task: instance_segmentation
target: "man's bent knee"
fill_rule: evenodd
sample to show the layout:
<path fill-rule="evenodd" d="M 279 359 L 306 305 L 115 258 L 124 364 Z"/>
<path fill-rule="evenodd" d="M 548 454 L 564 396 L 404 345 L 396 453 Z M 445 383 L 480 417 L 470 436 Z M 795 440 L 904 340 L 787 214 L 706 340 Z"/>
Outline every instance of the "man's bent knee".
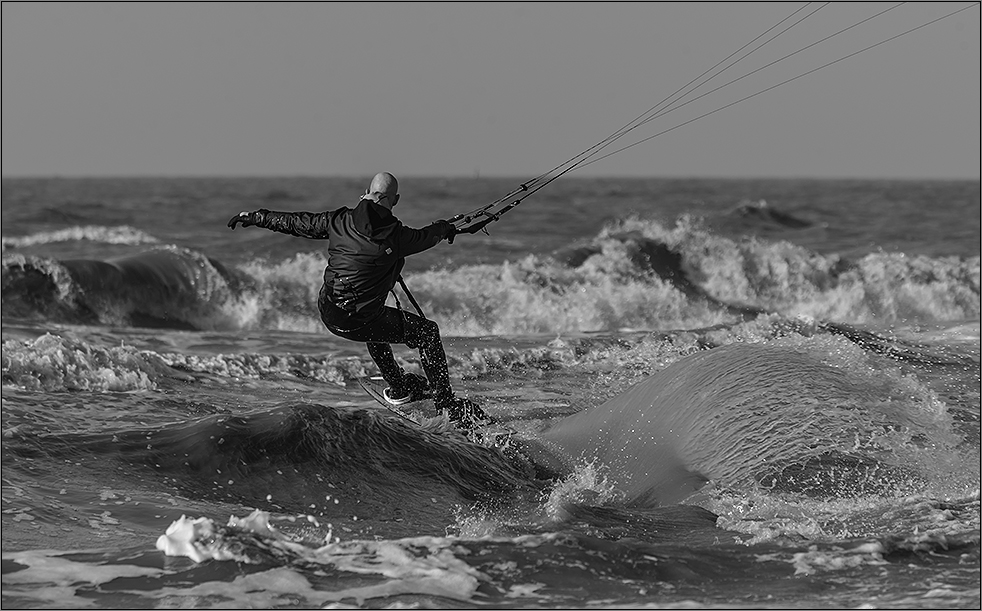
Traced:
<path fill-rule="evenodd" d="M 408 324 L 406 342 L 409 347 L 416 348 L 432 345 L 441 343 L 439 327 L 434 321 L 427 319 L 417 319 Z"/>

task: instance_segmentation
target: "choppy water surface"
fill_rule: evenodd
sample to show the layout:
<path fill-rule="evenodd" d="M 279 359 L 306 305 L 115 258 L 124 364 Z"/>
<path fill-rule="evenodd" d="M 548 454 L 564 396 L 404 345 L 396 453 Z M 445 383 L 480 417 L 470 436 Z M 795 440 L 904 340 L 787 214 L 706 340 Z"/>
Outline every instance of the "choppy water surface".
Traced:
<path fill-rule="evenodd" d="M 519 453 L 469 444 L 436 419 L 416 428 L 376 406 L 354 380 L 375 370 L 363 347 L 326 334 L 315 307 L 326 245 L 251 228 L 229 231 L 224 222 L 242 209 L 321 210 L 356 203 L 364 179 L 256 179 L 4 180 L 2 213 L 3 605 L 22 608 L 255 607 L 794 607 L 978 608 L 980 601 L 979 186 L 977 182 L 618 180 L 562 180 L 491 226 L 491 235 L 465 236 L 409 260 L 405 278 L 429 316 L 441 323 L 456 388 L 519 431 Z M 415 227 L 492 201 L 518 180 L 404 179 L 400 217 Z M 408 370 L 420 370 L 416 353 L 399 346 L 397 356 Z"/>

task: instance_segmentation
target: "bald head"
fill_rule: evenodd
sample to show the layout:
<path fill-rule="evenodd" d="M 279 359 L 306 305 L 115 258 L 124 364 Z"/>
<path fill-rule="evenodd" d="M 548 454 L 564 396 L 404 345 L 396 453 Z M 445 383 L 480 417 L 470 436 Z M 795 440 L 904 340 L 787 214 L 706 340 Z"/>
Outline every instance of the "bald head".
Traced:
<path fill-rule="evenodd" d="M 387 172 L 380 172 L 374 176 L 369 189 L 368 194 L 372 196 L 380 196 L 385 195 L 389 202 L 394 204 L 397 197 L 399 189 L 397 179 L 391 174 Z"/>

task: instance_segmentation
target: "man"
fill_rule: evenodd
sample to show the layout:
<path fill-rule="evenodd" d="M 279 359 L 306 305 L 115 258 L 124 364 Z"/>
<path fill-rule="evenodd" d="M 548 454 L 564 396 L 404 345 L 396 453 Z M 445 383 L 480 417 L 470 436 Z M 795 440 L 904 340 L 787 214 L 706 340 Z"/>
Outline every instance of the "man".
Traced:
<path fill-rule="evenodd" d="M 450 382 L 447 362 L 437 323 L 412 313 L 385 305 L 387 296 L 399 279 L 406 257 L 429 249 L 445 239 L 452 241 L 457 229 L 448 221 L 438 221 L 422 229 L 407 228 L 392 213 L 392 208 L 399 202 L 398 181 L 392 174 L 381 172 L 374 177 L 355 209 L 345 207 L 322 213 L 268 211 L 242 212 L 228 222 L 229 228 L 254 226 L 301 237 L 329 240 L 328 261 L 318 301 L 322 321 L 333 334 L 353 341 L 366 342 L 370 354 L 389 386 L 384 395 L 391 404 L 397 405 L 421 398 L 429 387 L 437 409 L 446 410 L 457 426 L 467 428 L 488 418 L 478 405 L 466 399 L 455 397 Z M 419 349 L 421 363 L 427 379 L 404 372 L 396 362 L 391 347 L 392 342 Z"/>

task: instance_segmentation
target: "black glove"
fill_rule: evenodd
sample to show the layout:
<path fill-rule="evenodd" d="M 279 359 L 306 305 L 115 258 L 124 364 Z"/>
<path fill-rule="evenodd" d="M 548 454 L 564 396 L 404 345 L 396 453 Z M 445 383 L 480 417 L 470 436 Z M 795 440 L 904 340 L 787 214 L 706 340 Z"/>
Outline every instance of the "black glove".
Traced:
<path fill-rule="evenodd" d="M 433 223 L 435 229 L 443 234 L 443 239 L 447 240 L 449 244 L 453 244 L 454 238 L 457 232 L 456 226 L 445 220 L 440 220 Z"/>
<path fill-rule="evenodd" d="M 253 226 L 257 224 L 257 212 L 249 212 L 243 211 L 230 219 L 227 225 L 233 231 L 240 222 L 243 227 Z"/>

